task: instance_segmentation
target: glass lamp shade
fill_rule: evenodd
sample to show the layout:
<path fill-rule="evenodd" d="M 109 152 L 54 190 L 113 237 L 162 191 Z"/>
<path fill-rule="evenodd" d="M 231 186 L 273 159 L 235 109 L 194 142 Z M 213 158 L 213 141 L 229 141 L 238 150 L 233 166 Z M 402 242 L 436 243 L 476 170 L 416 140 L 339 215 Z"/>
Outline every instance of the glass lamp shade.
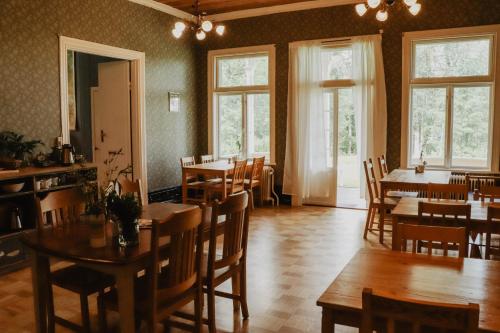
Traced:
<path fill-rule="evenodd" d="M 175 23 L 175 30 L 179 31 L 181 33 L 185 30 L 186 26 L 187 25 L 183 22 L 180 21 Z"/>
<path fill-rule="evenodd" d="M 172 32 L 173 36 L 177 39 L 179 39 L 182 35 L 182 31 L 175 29 L 173 29 Z"/>
<path fill-rule="evenodd" d="M 196 38 L 201 41 L 202 39 L 203 41 L 206 37 L 206 33 L 201 29 L 196 32 Z"/>
<path fill-rule="evenodd" d="M 404 3 L 408 6 L 410 7 L 416 4 L 417 2 L 417 0 L 404 0 Z"/>
<path fill-rule="evenodd" d="M 381 0 L 368 0 L 367 2 L 369 7 L 371 8 L 375 8 L 379 6 L 381 2 Z"/>
<path fill-rule="evenodd" d="M 225 32 L 225 26 L 223 25 L 218 25 L 215 30 L 218 35 L 222 36 Z"/>
<path fill-rule="evenodd" d="M 421 4 L 417 3 L 416 3 L 409 8 L 410 13 L 414 16 L 418 15 L 421 9 Z"/>
<path fill-rule="evenodd" d="M 213 26 L 212 22 L 208 20 L 206 20 L 202 22 L 201 27 L 205 32 L 210 32 L 212 30 Z"/>
<path fill-rule="evenodd" d="M 387 20 L 388 18 L 388 12 L 384 10 L 379 10 L 376 15 L 376 19 L 379 21 L 383 22 Z"/>
<path fill-rule="evenodd" d="M 355 7 L 356 11 L 359 16 L 363 16 L 367 11 L 367 9 L 365 5 L 366 4 L 357 4 Z"/>

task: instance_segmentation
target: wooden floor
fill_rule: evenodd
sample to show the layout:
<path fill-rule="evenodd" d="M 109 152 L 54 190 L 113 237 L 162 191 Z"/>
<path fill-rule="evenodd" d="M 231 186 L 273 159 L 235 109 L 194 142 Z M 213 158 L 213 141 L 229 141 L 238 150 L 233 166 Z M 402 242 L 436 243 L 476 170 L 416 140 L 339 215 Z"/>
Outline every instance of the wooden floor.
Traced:
<path fill-rule="evenodd" d="M 293 208 L 291 207 L 256 209 L 252 215 L 248 250 L 248 286 L 250 319 L 244 322 L 238 315 L 233 317 L 232 302 L 228 300 L 217 300 L 217 325 L 220 332 L 253 332 L 257 333 L 276 332 L 283 333 L 320 332 L 321 310 L 315 305 L 316 300 L 360 247 L 380 247 L 375 234 L 369 235 L 368 241 L 362 240 L 362 229 L 367 212 L 363 210 L 338 209 L 315 207 Z M 5 333 L 33 332 L 34 323 L 32 299 L 31 272 L 28 268 L 8 275 L 0 277 L 0 332 Z M 55 303 L 57 314 L 74 321 L 79 321 L 79 300 L 76 295 L 62 290 L 55 287 Z M 91 299 L 91 313 L 95 324 L 95 298 Z M 118 320 L 117 315 L 109 314 L 109 321 L 112 327 Z M 336 332 L 358 332 L 349 328 L 337 327 Z M 57 327 L 56 332 L 67 332 L 62 327 Z M 221 289 L 226 289 L 230 285 L 223 285 Z"/>

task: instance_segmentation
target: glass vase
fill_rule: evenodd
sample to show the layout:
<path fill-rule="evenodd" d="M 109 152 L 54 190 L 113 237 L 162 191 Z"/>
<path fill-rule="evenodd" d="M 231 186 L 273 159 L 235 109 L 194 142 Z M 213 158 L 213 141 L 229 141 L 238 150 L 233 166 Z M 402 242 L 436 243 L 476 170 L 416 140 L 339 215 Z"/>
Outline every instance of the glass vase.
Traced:
<path fill-rule="evenodd" d="M 132 221 L 118 221 L 118 225 L 119 231 L 118 237 L 119 245 L 123 247 L 131 247 L 135 246 L 139 244 L 139 222 L 137 219 Z"/>

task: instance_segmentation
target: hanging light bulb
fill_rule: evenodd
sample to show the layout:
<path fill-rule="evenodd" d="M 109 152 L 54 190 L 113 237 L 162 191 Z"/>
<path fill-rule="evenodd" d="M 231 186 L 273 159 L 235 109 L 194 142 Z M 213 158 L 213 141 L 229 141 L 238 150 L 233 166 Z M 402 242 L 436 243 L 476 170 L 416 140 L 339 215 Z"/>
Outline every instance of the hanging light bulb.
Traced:
<path fill-rule="evenodd" d="M 206 33 L 201 29 L 199 29 L 196 33 L 196 38 L 201 41 L 202 39 L 203 41 L 206 37 Z"/>
<path fill-rule="evenodd" d="M 417 2 L 417 0 L 404 0 L 404 3 L 408 6 L 410 7 L 416 4 Z"/>
<path fill-rule="evenodd" d="M 379 6 L 381 2 L 381 0 L 368 0 L 367 2 L 369 7 L 371 8 L 375 8 Z"/>
<path fill-rule="evenodd" d="M 177 39 L 179 39 L 182 35 L 182 31 L 181 31 L 177 29 L 173 29 L 172 32 L 173 36 Z"/>
<path fill-rule="evenodd" d="M 225 30 L 225 26 L 223 25 L 217 25 L 217 26 L 215 30 L 218 35 L 222 36 L 224 34 Z"/>
<path fill-rule="evenodd" d="M 417 3 L 416 3 L 409 8 L 410 13 L 414 16 L 418 15 L 421 9 L 421 4 Z"/>
<path fill-rule="evenodd" d="M 388 12 L 385 10 L 379 10 L 376 15 L 376 19 L 379 21 L 383 22 L 387 20 L 388 18 Z"/>
<path fill-rule="evenodd" d="M 175 30 L 179 31 L 181 34 L 186 28 L 186 24 L 184 22 L 180 21 L 178 22 L 176 22 L 174 28 L 175 26 Z"/>
<path fill-rule="evenodd" d="M 365 5 L 365 4 L 360 3 L 362 4 L 357 4 L 355 7 L 356 11 L 359 16 L 363 16 L 367 11 L 367 9 Z"/>
<path fill-rule="evenodd" d="M 210 32 L 212 30 L 213 26 L 212 22 L 208 20 L 204 20 L 201 25 L 201 28 L 206 32 Z"/>

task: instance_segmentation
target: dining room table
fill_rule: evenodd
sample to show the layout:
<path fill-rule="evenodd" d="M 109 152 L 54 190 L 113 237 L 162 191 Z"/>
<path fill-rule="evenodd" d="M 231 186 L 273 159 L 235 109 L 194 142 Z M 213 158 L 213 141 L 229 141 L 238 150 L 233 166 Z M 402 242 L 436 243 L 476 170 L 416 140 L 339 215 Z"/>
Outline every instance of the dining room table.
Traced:
<path fill-rule="evenodd" d="M 50 282 L 50 257 L 87 267 L 114 277 L 118 294 L 118 306 L 120 317 L 120 333 L 131 333 L 135 331 L 134 306 L 134 282 L 138 272 L 146 268 L 151 256 L 150 240 L 151 236 L 151 229 L 148 223 L 144 223 L 145 228 L 140 228 L 139 235 L 139 245 L 126 248 L 120 247 L 113 233 L 112 226 L 108 222 L 103 229 L 106 239 L 105 247 L 93 248 L 90 243 L 91 226 L 85 223 L 73 223 L 63 227 L 53 227 L 35 231 L 27 232 L 22 236 L 21 240 L 30 256 L 31 261 L 34 307 L 37 333 L 47 332 L 47 304 L 48 290 Z M 153 203 L 144 206 L 141 218 L 143 222 L 154 220 L 166 220 L 175 213 L 191 209 L 198 206 L 191 205 L 168 203 Z M 163 239 L 160 245 L 168 248 L 168 239 Z"/>
<path fill-rule="evenodd" d="M 486 333 L 500 333 L 500 261 L 438 256 L 429 256 L 425 254 L 405 253 L 383 249 L 362 248 L 354 256 L 319 298 L 316 304 L 322 308 L 321 333 L 333 333 L 335 324 L 359 328 L 361 323 L 362 309 L 362 292 L 364 288 L 370 288 L 377 292 L 392 295 L 396 298 L 465 305 L 469 303 L 478 303 L 480 308 L 479 321 L 479 332 Z M 376 329 L 382 329 L 383 322 L 375 321 Z"/>
<path fill-rule="evenodd" d="M 388 191 L 417 192 L 426 192 L 429 183 L 440 184 L 449 184 L 451 175 L 451 171 L 441 170 L 426 170 L 422 173 L 418 173 L 413 169 L 395 169 L 380 180 L 380 199 L 381 205 L 379 222 L 379 240 L 380 244 L 384 244 L 384 229 L 386 209 L 384 209 L 384 200 Z"/>

